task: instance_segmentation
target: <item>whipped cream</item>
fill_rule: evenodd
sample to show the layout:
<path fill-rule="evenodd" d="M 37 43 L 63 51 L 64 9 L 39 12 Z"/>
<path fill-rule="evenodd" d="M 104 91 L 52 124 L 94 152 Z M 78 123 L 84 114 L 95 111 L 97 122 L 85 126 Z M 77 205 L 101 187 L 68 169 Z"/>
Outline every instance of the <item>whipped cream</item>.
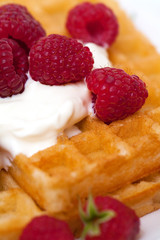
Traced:
<path fill-rule="evenodd" d="M 92 53 L 94 60 L 93 70 L 94 69 L 107 67 L 111 67 L 112 66 L 110 60 L 109 62 L 108 54 L 106 48 L 99 46 L 93 43 L 86 43 L 85 46 L 87 46 L 90 50 Z"/>
<path fill-rule="evenodd" d="M 30 156 L 38 151 L 46 148 L 57 143 L 57 137 L 60 133 L 69 128 L 88 115 L 88 106 L 90 102 L 90 93 L 84 82 L 81 82 L 59 86 L 47 86 L 33 80 L 29 77 L 26 83 L 25 90 L 22 94 L 15 95 L 10 98 L 0 98 L 0 110 L 1 114 L 0 123 L 0 146 L 3 148 L 8 150 L 11 154 L 11 158 L 20 153 L 24 153 L 26 156 Z"/>
<path fill-rule="evenodd" d="M 26 83 L 24 92 L 23 93 L 6 98 L 0 98 L 0 110 L 1 114 L 0 123 L 0 168 L 6 168 L 11 165 L 12 159 L 18 154 L 22 153 L 29 157 L 38 151 L 42 150 L 57 143 L 57 137 L 64 132 L 69 138 L 80 133 L 80 130 L 74 125 L 88 115 L 91 110 L 91 95 L 84 81 L 60 86 L 48 86 L 32 80 L 30 76 L 28 76 L 29 78 Z M 91 43 L 86 45 L 92 50 L 95 63 L 94 68 L 104 67 L 110 65 L 107 55 L 106 50 Z"/>

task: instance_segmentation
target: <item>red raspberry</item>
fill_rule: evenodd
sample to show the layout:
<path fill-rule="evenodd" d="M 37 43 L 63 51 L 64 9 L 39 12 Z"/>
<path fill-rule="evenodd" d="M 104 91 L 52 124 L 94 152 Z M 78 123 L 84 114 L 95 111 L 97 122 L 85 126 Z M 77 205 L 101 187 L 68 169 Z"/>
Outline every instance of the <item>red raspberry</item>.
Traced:
<path fill-rule="evenodd" d="M 134 75 L 129 75 L 120 69 L 105 67 L 107 68 L 96 69 L 92 71 L 86 80 L 88 88 L 96 95 L 93 99 L 95 99 L 95 104 L 94 109 L 98 118 L 107 123 L 109 123 L 116 120 L 123 119 L 139 110 L 145 102 L 145 100 L 148 96 L 148 92 L 145 84 L 138 76 Z"/>
<path fill-rule="evenodd" d="M 35 20 L 27 10 L 26 8 L 20 5 L 16 4 L 7 4 L 0 7 L 0 38 L 12 38 L 18 40 L 25 43 L 28 48 L 29 48 L 41 37 L 45 36 L 45 32 L 41 26 L 40 23 Z"/>
<path fill-rule="evenodd" d="M 12 94 L 17 94 L 22 92 L 24 90 L 24 86 L 27 79 L 26 72 L 27 72 L 29 67 L 28 64 L 28 57 L 24 49 L 15 41 L 11 39 L 0 39 L 0 97 L 6 97 L 14 95 Z"/>
<path fill-rule="evenodd" d="M 119 28 L 117 19 L 112 10 L 103 4 L 102 3 L 94 4 L 87 2 L 80 4 L 75 7 L 69 12 L 67 20 L 66 25 L 67 28 L 72 37 L 79 39 L 85 42 L 91 42 L 104 46 L 109 46 L 113 43 L 115 39 L 118 34 L 118 30 Z"/>
<path fill-rule="evenodd" d="M 42 216 L 38 217 L 35 217 L 25 228 L 22 233 L 20 237 L 20 240 L 74 240 L 73 234 L 71 232 L 67 224 L 63 221 L 47 216 Z"/>
<path fill-rule="evenodd" d="M 64 84 L 70 82 L 76 82 L 81 80 L 90 73 L 93 66 L 93 62 L 92 54 L 88 47 L 84 47 L 81 43 L 77 42 L 77 40 L 54 34 L 53 34 L 41 39 L 31 48 L 30 53 L 30 73 L 33 79 L 47 85 L 59 85 Z"/>
<path fill-rule="evenodd" d="M 117 200 L 107 196 L 103 197 L 99 196 L 94 199 L 94 202 L 91 198 L 89 201 L 84 214 L 83 210 L 82 213 L 82 220 L 85 225 L 84 232 L 83 231 L 86 240 L 134 240 L 139 232 L 140 222 L 134 211 L 123 204 Z M 88 233 L 86 236 L 85 230 L 89 230 L 86 232 Z M 114 212 L 114 217 L 113 215 Z M 106 218 L 107 220 L 104 219 Z"/>

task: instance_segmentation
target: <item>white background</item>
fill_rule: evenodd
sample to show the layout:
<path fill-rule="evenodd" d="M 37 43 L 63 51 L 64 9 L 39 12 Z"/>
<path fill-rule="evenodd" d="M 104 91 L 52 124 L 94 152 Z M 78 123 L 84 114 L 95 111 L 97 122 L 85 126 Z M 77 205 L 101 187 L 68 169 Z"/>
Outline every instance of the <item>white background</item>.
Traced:
<path fill-rule="evenodd" d="M 125 11 L 127 12 L 129 16 L 130 16 L 138 29 L 144 33 L 157 48 L 160 54 L 160 0 L 117 0 Z"/>

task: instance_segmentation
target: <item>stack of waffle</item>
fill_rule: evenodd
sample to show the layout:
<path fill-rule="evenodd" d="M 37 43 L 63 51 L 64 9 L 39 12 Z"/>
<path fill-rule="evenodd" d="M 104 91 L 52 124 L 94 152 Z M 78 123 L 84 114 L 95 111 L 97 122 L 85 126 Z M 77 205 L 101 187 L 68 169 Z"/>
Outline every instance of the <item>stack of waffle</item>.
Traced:
<path fill-rule="evenodd" d="M 123 69 L 129 73 L 138 75 L 142 80 L 146 82 L 149 96 L 145 104 L 141 110 L 135 114 L 123 120 L 107 125 L 100 121 L 89 117 L 77 124 L 82 133 L 69 139 L 64 135 L 59 138 L 56 145 L 35 154 L 29 158 L 21 154 L 15 158 L 12 166 L 7 174 L 2 171 L 0 173 L 0 200 L 0 239 L 18 239 L 18 235 L 24 226 L 34 215 L 46 213 L 64 220 L 68 222 L 75 233 L 80 230 L 80 224 L 78 216 L 78 200 L 85 202 L 89 193 L 91 193 L 95 196 L 100 195 L 110 195 L 118 199 L 135 210 L 138 215 L 142 216 L 160 207 L 160 107 L 160 57 L 154 48 L 143 35 L 136 30 L 131 22 L 128 18 L 115 2 L 110 0 L 103 0 L 102 2 L 112 8 L 118 18 L 120 26 L 120 32 L 116 41 L 109 50 L 109 55 L 113 66 Z M 39 0 L 39 4 L 36 8 L 32 0 L 28 0 L 23 2 L 37 19 L 42 22 L 49 33 L 58 33 L 66 36 L 65 23 L 66 17 L 68 10 L 78 3 L 83 2 L 79 0 L 44 1 Z M 13 225 L 13 218 L 18 223 Z"/>

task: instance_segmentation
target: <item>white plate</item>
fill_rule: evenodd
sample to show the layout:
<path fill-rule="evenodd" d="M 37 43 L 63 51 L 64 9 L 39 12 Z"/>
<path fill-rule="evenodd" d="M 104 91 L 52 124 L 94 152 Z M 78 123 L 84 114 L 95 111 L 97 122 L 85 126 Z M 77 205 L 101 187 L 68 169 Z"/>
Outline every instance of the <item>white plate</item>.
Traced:
<path fill-rule="evenodd" d="M 141 227 L 140 238 L 139 236 L 138 240 L 160 240 L 160 210 L 159 210 L 157 211 L 156 211 L 141 218 Z"/>

